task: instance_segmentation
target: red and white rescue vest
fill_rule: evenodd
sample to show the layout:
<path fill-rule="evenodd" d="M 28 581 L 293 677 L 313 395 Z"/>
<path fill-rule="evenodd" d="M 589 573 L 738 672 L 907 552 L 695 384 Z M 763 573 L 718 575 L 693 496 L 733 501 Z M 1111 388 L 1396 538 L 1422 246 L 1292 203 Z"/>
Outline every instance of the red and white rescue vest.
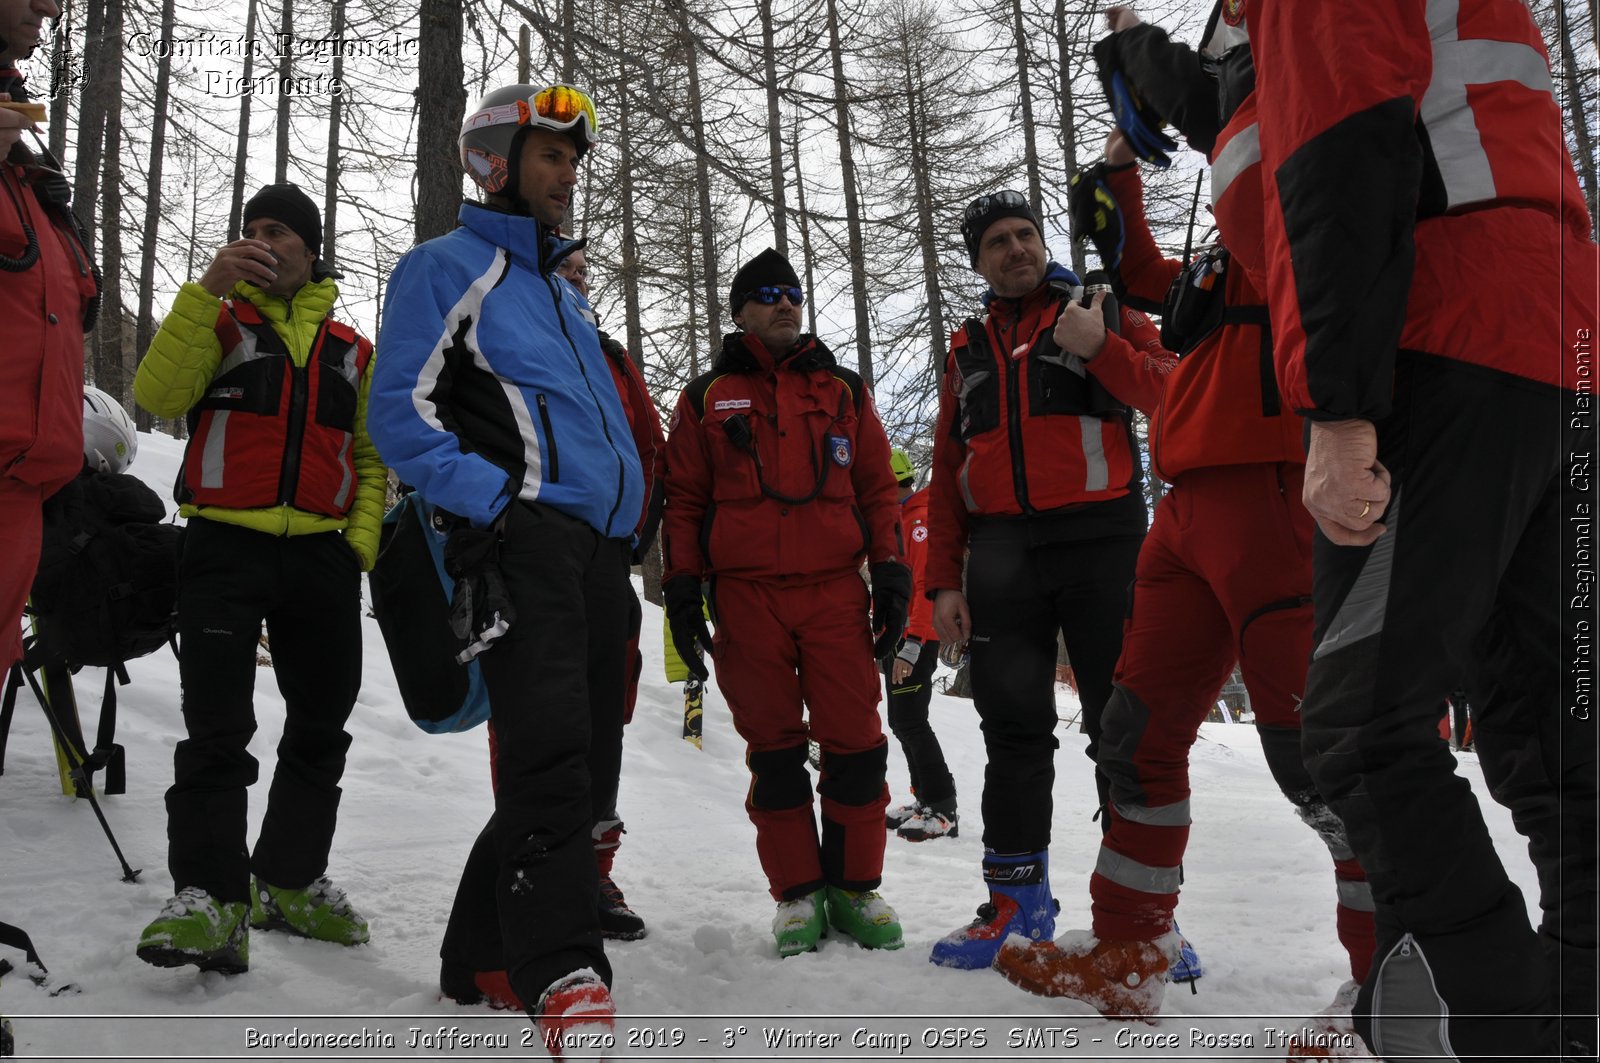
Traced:
<path fill-rule="evenodd" d="M 189 412 L 190 434 L 177 495 L 181 503 L 239 509 L 290 505 L 299 510 L 342 519 L 354 500 L 357 473 L 351 456 L 361 377 L 372 355 L 372 344 L 349 326 L 326 317 L 317 332 L 305 366 L 296 366 L 284 340 L 247 300 L 225 301 L 215 326 L 224 357 L 205 395 Z"/>

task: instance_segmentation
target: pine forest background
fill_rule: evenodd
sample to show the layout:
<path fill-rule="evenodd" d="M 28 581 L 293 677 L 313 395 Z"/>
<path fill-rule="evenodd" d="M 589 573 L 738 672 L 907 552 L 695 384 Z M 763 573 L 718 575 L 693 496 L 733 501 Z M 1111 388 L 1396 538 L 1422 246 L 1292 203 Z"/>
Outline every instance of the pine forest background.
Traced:
<path fill-rule="evenodd" d="M 265 182 L 295 180 L 323 205 L 323 256 L 344 272 L 338 314 L 375 338 L 386 278 L 401 253 L 451 228 L 463 193 L 455 140 L 466 107 L 487 89 L 505 83 L 566 81 L 589 89 L 599 104 L 602 145 L 588 156 L 573 213 L 577 235 L 588 237 L 594 302 L 608 331 L 625 339 L 663 409 L 721 346 L 728 280 L 741 262 L 769 245 L 787 254 L 806 284 L 808 323 L 841 360 L 872 382 L 890 438 L 923 466 L 931 452 L 937 378 L 949 331 L 977 310 L 983 284 L 969 268 L 958 234 L 960 211 L 974 195 L 1006 187 L 1024 190 L 1043 219 L 1056 258 L 1083 270 L 1083 248 L 1071 245 L 1064 216 L 1069 175 L 1099 158 L 1110 123 L 1093 71 L 1091 44 L 1104 34 L 1103 4 L 1072 0 L 550 0 L 321 0 L 232 0 L 178 10 L 174 0 L 63 0 L 55 34 L 25 66 L 35 98 L 50 96 L 49 144 L 75 183 L 75 201 L 106 276 L 106 306 L 89 346 L 88 381 L 131 404 L 131 376 L 176 288 L 203 271 L 217 247 L 237 236 L 243 201 Z M 1596 217 L 1597 0 L 1532 0 L 1553 62 L 1571 152 Z M 1148 209 L 1159 240 L 1176 256 L 1184 245 L 1202 159 L 1185 150 L 1170 171 L 1146 170 Z M 1197 44 L 1211 0 L 1151 0 L 1139 13 Z M 1204 194 L 1194 240 L 1206 231 Z"/>

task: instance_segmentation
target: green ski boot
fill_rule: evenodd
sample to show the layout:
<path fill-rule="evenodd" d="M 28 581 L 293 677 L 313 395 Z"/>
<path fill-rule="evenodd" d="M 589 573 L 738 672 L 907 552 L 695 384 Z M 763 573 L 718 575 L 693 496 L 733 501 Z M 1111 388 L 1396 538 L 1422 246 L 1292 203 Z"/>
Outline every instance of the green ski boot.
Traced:
<path fill-rule="evenodd" d="M 773 931 L 780 957 L 787 957 L 815 950 L 826 929 L 824 910 L 823 891 L 819 890 L 811 894 L 794 900 L 779 902 L 773 924 Z"/>
<path fill-rule="evenodd" d="M 301 889 L 278 888 L 257 879 L 253 880 L 250 926 L 259 929 L 286 930 L 299 936 L 344 945 L 362 944 L 369 940 L 368 923 L 350 904 L 343 890 L 324 875 Z"/>
<path fill-rule="evenodd" d="M 219 902 L 202 889 L 186 886 L 164 906 L 158 918 L 145 929 L 136 948 L 136 955 L 145 962 L 161 967 L 196 966 L 203 970 L 234 974 L 248 970 L 249 906 L 244 902 Z"/>
<path fill-rule="evenodd" d="M 826 902 L 828 923 L 867 948 L 890 950 L 901 949 L 904 945 L 901 925 L 893 908 L 875 891 L 851 891 L 828 886 L 826 890 Z"/>

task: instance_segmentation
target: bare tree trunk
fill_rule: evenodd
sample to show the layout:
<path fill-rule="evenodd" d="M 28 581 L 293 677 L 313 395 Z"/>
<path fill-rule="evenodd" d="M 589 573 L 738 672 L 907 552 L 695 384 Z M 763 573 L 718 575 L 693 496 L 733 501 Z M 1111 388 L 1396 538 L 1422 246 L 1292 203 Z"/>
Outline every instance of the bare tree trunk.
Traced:
<path fill-rule="evenodd" d="M 1066 23 L 1066 0 L 1056 0 L 1054 11 L 1056 40 L 1060 78 L 1060 123 L 1063 154 L 1063 172 L 1070 175 L 1079 169 L 1075 106 L 1072 84 L 1071 42 Z M 1082 241 L 1072 239 L 1069 243 L 1072 269 L 1081 276 L 1087 269 L 1086 254 Z"/>
<path fill-rule="evenodd" d="M 948 339 L 943 322 L 937 233 L 934 222 L 934 196 L 930 185 L 927 141 L 928 106 L 921 89 L 926 83 L 920 59 L 912 66 L 912 53 L 908 47 L 906 51 L 905 81 L 912 171 L 916 196 L 917 226 L 924 278 L 924 292 L 929 320 L 931 385 L 936 385 L 943 365 Z"/>
<path fill-rule="evenodd" d="M 576 65 L 575 44 L 576 38 L 575 27 L 574 0 L 562 0 L 562 8 L 561 25 L 563 29 L 562 38 L 561 77 L 562 82 L 570 84 L 574 81 Z"/>
<path fill-rule="evenodd" d="M 1576 161 L 1591 219 L 1591 234 L 1600 224 L 1600 197 L 1597 193 L 1594 142 L 1587 121 L 1580 76 L 1581 70 L 1577 63 L 1572 42 L 1565 0 L 1556 0 L 1556 9 L 1563 76 L 1567 83 L 1567 101 L 1572 129 L 1577 148 Z"/>
<path fill-rule="evenodd" d="M 198 238 L 198 196 L 200 183 L 197 158 L 198 148 L 192 146 L 189 161 L 189 177 L 191 192 L 191 220 L 188 228 L 188 252 L 187 265 L 184 275 L 186 279 L 196 278 L 195 267 Z"/>
<path fill-rule="evenodd" d="M 95 331 L 96 384 L 127 406 L 131 399 L 131 358 L 124 342 L 124 313 L 121 286 L 123 268 L 121 227 L 122 205 L 121 125 L 122 119 L 122 96 L 119 90 L 108 93 L 105 122 L 104 169 L 102 181 L 103 214 L 101 244 L 104 300 L 102 307 L 102 326 Z M 123 0 L 106 0 L 103 69 L 110 85 L 120 88 L 124 37 Z"/>
<path fill-rule="evenodd" d="M 689 355 L 689 379 L 700 376 L 700 339 L 698 321 L 698 281 L 695 275 L 695 265 L 692 241 L 684 240 L 685 268 L 684 273 L 688 295 L 687 348 Z M 695 220 L 693 210 L 685 205 L 683 233 L 687 234 L 693 231 Z M 715 359 L 716 347 L 711 349 L 711 357 Z"/>
<path fill-rule="evenodd" d="M 859 199 L 849 126 L 850 92 L 845 78 L 837 0 L 827 0 L 827 22 L 833 71 L 837 129 L 840 153 L 842 187 L 845 199 L 849 256 L 856 327 L 857 370 L 869 388 L 874 381 L 864 247 Z"/>
<path fill-rule="evenodd" d="M 76 35 L 71 32 L 75 5 L 73 0 L 63 0 L 60 4 L 61 12 L 55 23 L 51 51 L 51 76 L 47 145 L 50 152 L 58 160 L 63 160 L 66 150 L 67 122 L 74 83 L 73 41 Z"/>
<path fill-rule="evenodd" d="M 418 243 L 448 232 L 454 227 L 462 199 L 457 137 L 466 111 L 466 84 L 461 45 L 464 22 L 463 5 L 457 0 L 421 0 L 420 21 L 417 140 L 417 203 L 414 234 Z"/>
<path fill-rule="evenodd" d="M 287 182 L 290 145 L 290 131 L 292 120 L 290 101 L 291 94 L 287 90 L 292 74 L 294 0 L 282 0 L 282 13 L 279 42 L 280 50 L 278 73 L 279 85 L 277 110 L 276 153 L 274 183 Z"/>
<path fill-rule="evenodd" d="M 233 181 L 227 239 L 230 242 L 239 238 L 242 225 L 242 215 L 247 177 L 248 152 L 251 120 L 252 94 L 244 91 L 240 96 L 240 111 L 235 149 Z M 258 0 L 248 0 L 246 27 L 246 40 L 254 40 L 259 22 Z M 246 47 L 242 78 L 247 85 L 253 80 L 254 49 Z"/>
<path fill-rule="evenodd" d="M 800 232 L 805 287 L 808 297 L 806 305 L 808 313 L 808 332 L 815 336 L 817 329 L 815 287 L 812 246 L 810 236 L 809 218 L 806 206 L 803 170 L 797 164 L 795 183 L 797 198 L 797 216 Z M 800 119 L 797 111 L 792 129 L 792 155 L 798 162 L 799 152 Z"/>
<path fill-rule="evenodd" d="M 341 88 L 331 96 L 325 183 L 321 260 L 330 264 L 336 262 L 338 191 L 342 169 L 340 150 L 343 114 L 343 94 Z M 345 26 L 347 0 L 334 0 L 332 18 L 331 36 L 336 42 L 342 37 Z M 343 49 L 339 48 L 335 54 L 332 70 L 332 84 L 342 87 L 343 63 Z"/>
<path fill-rule="evenodd" d="M 632 104 L 628 92 L 624 89 L 617 92 L 617 109 L 619 113 L 619 179 L 622 216 L 621 277 L 623 285 L 625 322 L 628 352 L 642 372 L 644 366 L 641 322 L 640 275 L 641 260 L 637 235 L 632 127 Z"/>
<path fill-rule="evenodd" d="M 134 352 L 135 364 L 142 359 L 153 337 L 153 282 L 161 209 L 168 102 L 170 93 L 171 58 L 169 49 L 163 49 L 158 62 L 151 134 L 151 152 L 146 193 L 146 207 L 143 230 Z M 172 39 L 175 0 L 163 0 L 161 16 L 161 40 Z M 153 416 L 141 406 L 135 409 L 135 423 L 140 430 L 150 431 L 153 425 Z"/>
<path fill-rule="evenodd" d="M 106 36 L 106 0 L 89 0 L 84 48 L 82 88 L 74 166 L 74 208 L 86 234 L 92 239 L 97 231 L 97 202 L 105 132 L 105 116 L 110 96 L 121 88 L 105 68 Z"/>
<path fill-rule="evenodd" d="M 519 27 L 518 38 L 518 71 L 517 80 L 519 84 L 527 84 L 531 77 L 531 40 L 529 27 L 525 23 Z"/>
<path fill-rule="evenodd" d="M 704 286 L 708 338 L 713 355 L 721 346 L 721 305 L 718 289 L 719 282 L 714 220 L 712 216 L 711 188 L 699 76 L 698 43 L 690 28 L 685 0 L 671 0 L 677 18 L 680 40 L 686 56 L 690 116 L 695 152 L 695 182 L 698 199 L 702 281 Z"/>
<path fill-rule="evenodd" d="M 1036 217 L 1043 218 L 1039 167 L 1028 58 L 1027 39 L 1020 0 L 1012 0 L 1013 26 L 1016 42 L 1019 95 L 1024 142 L 1024 156 L 1028 179 L 1030 205 Z"/>
<path fill-rule="evenodd" d="M 783 150 L 779 101 L 780 92 L 777 77 L 773 19 L 772 14 L 772 0 L 760 0 L 760 12 L 763 36 L 763 56 L 767 104 L 773 225 L 777 251 L 787 259 L 789 255 L 787 232 Z"/>
<path fill-rule="evenodd" d="M 658 606 L 664 605 L 664 596 L 661 585 L 664 569 L 660 540 L 658 535 L 657 540 L 653 543 L 643 559 L 641 567 L 644 600 Z"/>

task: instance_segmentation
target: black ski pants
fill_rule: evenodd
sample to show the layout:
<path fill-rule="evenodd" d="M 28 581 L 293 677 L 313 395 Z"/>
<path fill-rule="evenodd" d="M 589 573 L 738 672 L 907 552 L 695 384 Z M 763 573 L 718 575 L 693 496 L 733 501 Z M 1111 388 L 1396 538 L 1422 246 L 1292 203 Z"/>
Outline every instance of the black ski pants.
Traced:
<path fill-rule="evenodd" d="M 1498 1059 L 1556 1051 L 1553 1014 L 1561 1006 L 1594 1014 L 1595 990 L 1596 721 L 1574 715 L 1573 637 L 1594 620 L 1562 594 L 1564 526 L 1574 502 L 1573 455 L 1592 455 L 1594 429 L 1574 430 L 1557 389 L 1450 360 L 1402 352 L 1397 362 L 1393 413 L 1378 424 L 1379 459 L 1392 476 L 1386 533 L 1370 547 L 1336 547 L 1319 534 L 1314 547 L 1316 632 L 1303 709 L 1303 750 L 1320 791 L 1344 822 L 1377 904 L 1377 959 L 1356 1003 L 1356 1027 L 1379 1055 Z M 1454 755 L 1438 733 L 1441 705 L 1463 674 L 1474 710 L 1478 754 L 1492 795 L 1509 808 L 1538 871 L 1543 919 L 1536 935 L 1520 891 L 1510 882 Z"/>
<path fill-rule="evenodd" d="M 591 833 L 594 822 L 614 807 L 620 770 L 627 646 L 634 593 L 628 577 L 629 542 L 604 538 L 587 523 L 538 503 L 513 502 L 504 531 L 500 562 L 517 616 L 509 631 L 479 658 L 489 695 L 495 741 L 495 812 L 469 854 L 440 953 L 447 963 L 471 971 L 506 970 L 513 990 L 530 1009 L 551 983 L 585 966 L 612 981 L 598 920 L 598 874 Z"/>
<path fill-rule="evenodd" d="M 361 675 L 359 561 L 338 532 L 284 538 L 199 517 L 189 520 L 179 565 L 178 622 L 182 712 L 187 735 L 174 750 L 175 781 L 167 793 L 169 867 L 176 889 L 196 885 L 224 902 L 248 901 L 250 874 L 278 887 L 301 888 L 326 871 L 341 794 L 340 783 L 351 738 L 344 729 L 359 690 Z M 253 857 L 247 853 L 247 788 L 257 780 L 258 764 L 247 748 L 258 724 L 252 702 L 262 621 L 268 630 L 273 675 L 285 702 L 285 722 L 265 814 Z"/>
<path fill-rule="evenodd" d="M 970 644 L 972 686 L 987 752 L 983 799 L 984 847 L 1000 853 L 1034 852 L 1050 845 L 1057 718 L 1054 690 L 1058 631 L 1064 640 L 1078 684 L 1082 708 L 1081 728 L 1089 737 L 1088 756 L 1098 753 L 1102 711 L 1111 694 L 1113 673 L 1121 648 L 1123 624 L 1142 535 L 1078 541 L 1032 543 L 1027 521 L 974 521 L 969 538 L 967 594 L 973 629 Z M 1109 784 L 1097 767 L 1098 808 L 1105 804 Z"/>
<path fill-rule="evenodd" d="M 932 677 L 938 663 L 940 644 L 936 639 L 921 644 L 920 654 L 904 682 L 896 683 L 892 680 L 893 657 L 883 669 L 888 689 L 887 706 L 888 723 L 907 760 L 911 788 L 919 803 L 943 812 L 955 811 L 956 788 L 937 737 L 931 726 L 929 712 L 932 690 Z"/>

